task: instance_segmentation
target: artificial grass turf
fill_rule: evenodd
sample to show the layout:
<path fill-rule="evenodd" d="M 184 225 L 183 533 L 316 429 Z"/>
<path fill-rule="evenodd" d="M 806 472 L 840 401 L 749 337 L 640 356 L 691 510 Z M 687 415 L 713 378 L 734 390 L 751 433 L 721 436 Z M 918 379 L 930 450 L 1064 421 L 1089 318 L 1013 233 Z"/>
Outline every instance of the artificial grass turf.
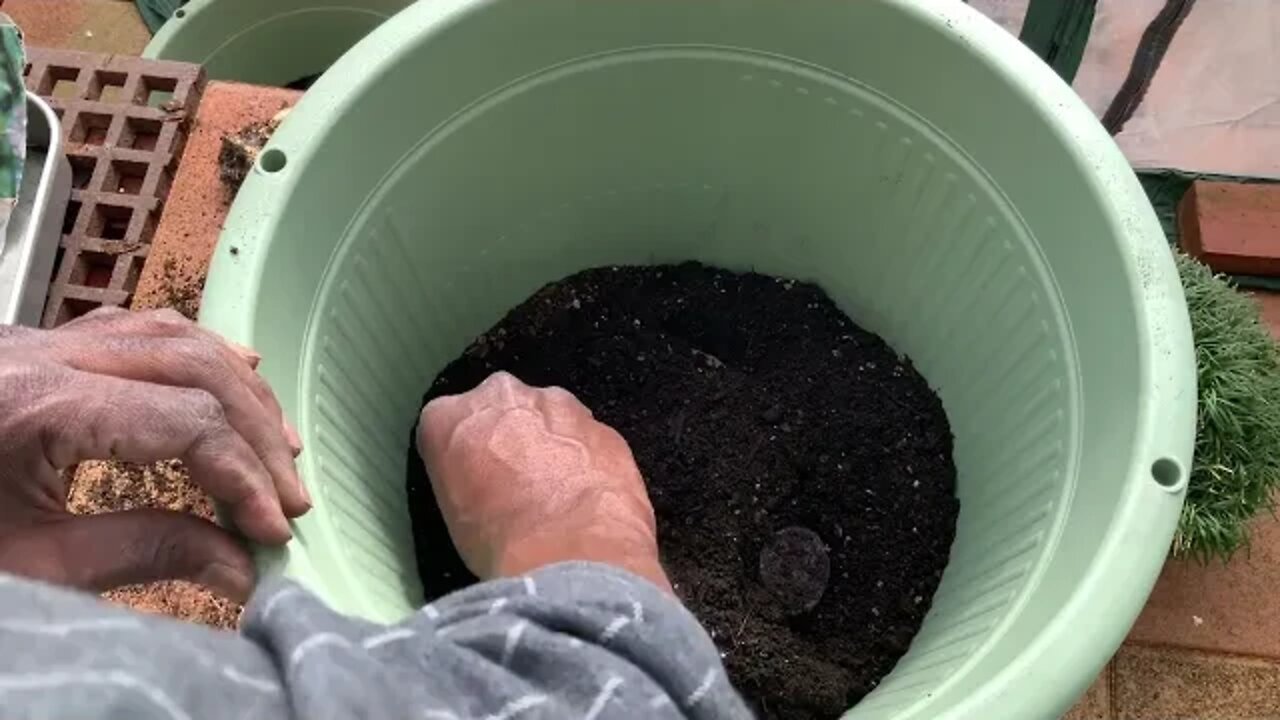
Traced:
<path fill-rule="evenodd" d="M 1202 560 L 1225 559 L 1249 543 L 1249 520 L 1262 511 L 1274 511 L 1273 492 L 1280 483 L 1280 353 L 1253 300 L 1200 262 L 1179 252 L 1175 255 L 1187 300 L 1196 350 L 1198 393 L 1195 453 L 1184 506 L 1173 546 L 1174 554 Z"/>

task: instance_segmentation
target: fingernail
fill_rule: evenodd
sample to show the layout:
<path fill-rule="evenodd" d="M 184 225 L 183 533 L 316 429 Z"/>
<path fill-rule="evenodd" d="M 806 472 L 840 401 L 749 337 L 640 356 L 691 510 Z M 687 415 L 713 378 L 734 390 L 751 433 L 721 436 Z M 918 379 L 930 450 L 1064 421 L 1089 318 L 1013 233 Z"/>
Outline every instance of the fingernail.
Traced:
<path fill-rule="evenodd" d="M 271 507 L 267 509 L 264 520 L 266 524 L 266 537 L 258 539 L 268 544 L 274 544 L 283 545 L 292 539 L 292 532 L 289 521 L 280 507 L 278 500 L 271 500 Z"/>
<path fill-rule="evenodd" d="M 314 507 L 314 503 L 311 495 L 308 490 L 304 481 L 299 477 L 298 482 L 298 486 L 301 494 L 308 508 Z"/>
<path fill-rule="evenodd" d="M 283 430 L 287 441 L 295 458 L 300 454 L 303 448 L 302 442 L 299 434 L 295 428 L 286 420 L 283 423 Z"/>
<path fill-rule="evenodd" d="M 211 589 L 230 600 L 242 603 L 248 599 L 253 587 L 253 577 L 234 567 L 223 564 L 215 564 L 207 567 L 195 578 L 195 582 Z"/>
<path fill-rule="evenodd" d="M 292 540 L 292 529 L 279 500 L 275 493 L 258 492 L 235 508 L 235 524 L 247 539 L 261 544 L 274 546 L 283 545 Z"/>
<path fill-rule="evenodd" d="M 254 369 L 260 364 L 262 357 L 257 351 L 251 348 L 232 341 L 227 341 L 230 346 Z"/>
<path fill-rule="evenodd" d="M 289 521 L 281 513 L 272 523 L 275 537 L 279 538 L 279 545 L 285 544 L 291 540 L 293 536 Z"/>

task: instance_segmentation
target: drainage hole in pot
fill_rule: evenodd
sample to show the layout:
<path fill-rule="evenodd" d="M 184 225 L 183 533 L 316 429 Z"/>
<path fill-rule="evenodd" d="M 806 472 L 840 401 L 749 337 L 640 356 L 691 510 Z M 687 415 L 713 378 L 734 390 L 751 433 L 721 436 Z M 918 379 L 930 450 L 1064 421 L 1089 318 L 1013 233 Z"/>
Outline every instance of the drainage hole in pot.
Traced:
<path fill-rule="evenodd" d="M 1153 463 L 1151 470 L 1153 479 L 1161 486 L 1167 489 L 1176 489 L 1182 481 L 1182 469 L 1178 462 L 1170 458 L 1160 458 Z"/>
<path fill-rule="evenodd" d="M 259 165 L 262 170 L 268 173 L 275 173 L 284 169 L 287 163 L 287 156 L 283 151 L 274 148 L 264 151 L 259 159 Z"/>

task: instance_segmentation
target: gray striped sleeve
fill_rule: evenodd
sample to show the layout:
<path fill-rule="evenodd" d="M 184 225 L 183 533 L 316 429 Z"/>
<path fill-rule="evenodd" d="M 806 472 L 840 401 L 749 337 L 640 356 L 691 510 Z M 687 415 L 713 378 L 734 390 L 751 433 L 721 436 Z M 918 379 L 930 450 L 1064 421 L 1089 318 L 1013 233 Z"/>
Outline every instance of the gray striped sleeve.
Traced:
<path fill-rule="evenodd" d="M 281 578 L 264 582 L 245 611 L 241 636 L 110 608 L 85 596 L 0 575 L 0 647 L 13 650 L 0 654 L 0 706 L 7 716 L 30 718 L 179 718 L 403 718 L 417 720 L 491 720 L 647 718 L 749 718 L 749 713 L 728 682 L 714 645 L 686 609 L 645 581 L 604 565 L 568 563 L 545 568 L 526 576 L 480 584 L 435 602 L 394 627 L 339 616 L 302 588 Z"/>

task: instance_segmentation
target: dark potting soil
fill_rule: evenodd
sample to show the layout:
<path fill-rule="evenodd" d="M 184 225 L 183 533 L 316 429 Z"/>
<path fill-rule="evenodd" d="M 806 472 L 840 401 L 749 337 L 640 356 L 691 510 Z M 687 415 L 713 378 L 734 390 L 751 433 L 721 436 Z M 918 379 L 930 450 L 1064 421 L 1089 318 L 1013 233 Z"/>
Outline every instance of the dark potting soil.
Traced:
<path fill-rule="evenodd" d="M 494 371 L 507 370 L 529 384 L 564 386 L 627 439 L 646 480 L 657 516 L 662 560 L 678 593 L 720 647 L 731 679 L 762 718 L 833 719 L 875 687 L 903 655 L 929 607 L 949 555 L 958 511 L 950 429 L 940 402 L 921 376 L 878 337 L 857 327 L 814 285 L 751 273 L 737 274 L 688 262 L 678 266 L 599 268 L 548 285 L 515 309 L 444 369 L 423 400 L 472 389 Z M 429 598 L 475 582 L 452 549 L 420 459 L 409 450 L 408 490 L 420 571 Z"/>

